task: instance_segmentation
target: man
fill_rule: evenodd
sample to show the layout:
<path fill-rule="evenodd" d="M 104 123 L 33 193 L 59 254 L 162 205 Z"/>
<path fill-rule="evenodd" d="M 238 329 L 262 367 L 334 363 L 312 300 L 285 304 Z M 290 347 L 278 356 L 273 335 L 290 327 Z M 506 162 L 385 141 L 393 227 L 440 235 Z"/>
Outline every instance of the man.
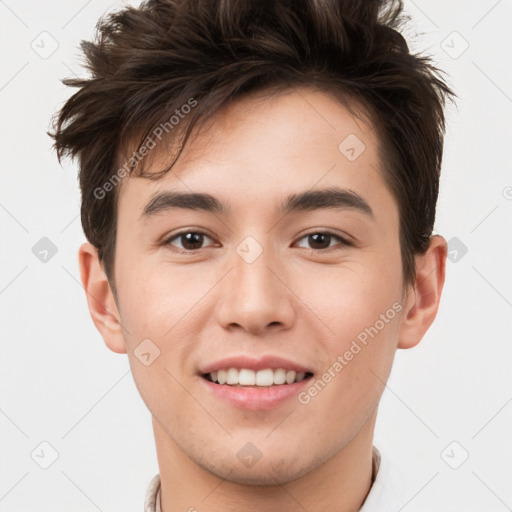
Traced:
<path fill-rule="evenodd" d="M 436 316 L 445 277 L 446 242 L 442 236 L 432 236 L 443 146 L 445 97 L 454 95 L 427 58 L 411 55 L 398 29 L 402 20 L 400 3 L 369 1 L 149 1 L 136 8 L 128 7 L 99 21 L 97 41 L 81 43 L 92 77 L 64 81 L 80 89 L 66 102 L 55 121 L 53 136 L 59 159 L 66 154 L 79 159 L 83 228 L 89 242 L 79 248 L 79 265 L 91 315 L 107 346 L 116 353 L 127 353 L 136 385 L 152 416 L 159 468 L 147 491 L 146 511 L 386 511 L 400 506 L 396 483 L 372 441 L 378 406 L 397 348 L 411 348 L 420 341 Z"/>

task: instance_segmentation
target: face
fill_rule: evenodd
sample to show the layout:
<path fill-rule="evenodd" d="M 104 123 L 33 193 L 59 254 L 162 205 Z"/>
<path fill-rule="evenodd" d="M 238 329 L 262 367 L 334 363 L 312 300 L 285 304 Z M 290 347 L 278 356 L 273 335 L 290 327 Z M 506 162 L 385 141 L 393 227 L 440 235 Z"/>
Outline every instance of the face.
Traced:
<path fill-rule="evenodd" d="M 392 364 L 403 317 L 403 293 L 397 205 L 383 179 L 377 151 L 378 137 L 369 125 L 353 117 L 345 107 L 325 93 L 304 89 L 263 99 L 255 97 L 242 99 L 221 111 L 190 140 L 173 170 L 156 182 L 133 177 L 123 182 L 119 197 L 115 268 L 120 320 L 124 328 L 124 341 L 137 387 L 151 413 L 161 441 L 217 476 L 236 482 L 260 484 L 286 482 L 306 474 L 339 452 L 362 430 L 374 414 Z M 162 170 L 169 161 L 169 154 L 155 153 L 149 170 Z M 210 382 L 204 373 L 220 380 L 230 379 L 231 384 Z M 215 199 L 193 196 L 180 198 L 179 194 L 207 194 Z M 144 365 L 139 359 L 141 350 L 149 352 Z"/>

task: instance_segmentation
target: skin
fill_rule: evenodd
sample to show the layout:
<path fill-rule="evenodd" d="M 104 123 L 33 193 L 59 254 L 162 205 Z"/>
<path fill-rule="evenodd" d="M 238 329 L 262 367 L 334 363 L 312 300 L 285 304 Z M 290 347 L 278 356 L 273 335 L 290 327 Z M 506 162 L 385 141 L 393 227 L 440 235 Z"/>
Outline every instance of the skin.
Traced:
<path fill-rule="evenodd" d="M 240 99 L 218 112 L 185 148 L 174 169 L 157 182 L 131 177 L 121 184 L 115 261 L 116 303 L 94 246 L 85 242 L 79 249 L 79 262 L 90 313 L 107 346 L 116 353 L 127 353 L 136 385 L 152 416 L 161 479 L 163 512 L 195 509 L 213 511 L 297 511 L 357 511 L 370 490 L 373 435 L 378 405 L 397 348 L 406 349 L 418 344 L 436 316 L 444 281 L 447 244 L 442 236 L 433 236 L 427 253 L 416 256 L 417 276 L 414 284 L 403 286 L 397 204 L 383 179 L 377 152 L 378 138 L 371 124 L 354 118 L 344 106 L 327 94 L 310 89 L 295 89 L 264 99 L 254 96 Z M 311 368 L 318 378 L 350 347 L 353 340 L 398 301 L 402 310 L 305 406 L 293 398 L 268 411 L 237 409 L 207 392 L 197 373 L 200 366 L 231 354 L 277 354 Z M 276 207 L 290 194 L 336 186 L 356 192 L 372 207 L 373 217 L 353 209 L 324 209 L 280 215 Z M 154 192 L 165 190 L 208 192 L 232 208 L 228 215 L 176 208 L 142 221 L 140 215 Z M 351 133 L 365 143 L 366 149 L 355 161 L 349 161 L 337 147 Z M 161 243 L 182 230 L 209 232 L 196 249 L 183 254 L 187 239 L 174 238 L 171 245 Z M 142 365 L 133 352 L 148 337 L 159 348 L 160 356 L 149 366 Z M 236 248 L 249 235 L 263 248 L 261 255 L 250 264 L 240 257 Z M 261 459 L 250 468 L 241 463 L 236 453 L 249 441 L 261 451 Z M 330 231 L 354 242 L 347 246 L 334 237 L 317 245 L 305 235 Z M 168 154 L 155 151 L 150 169 L 161 170 L 168 160 Z"/>

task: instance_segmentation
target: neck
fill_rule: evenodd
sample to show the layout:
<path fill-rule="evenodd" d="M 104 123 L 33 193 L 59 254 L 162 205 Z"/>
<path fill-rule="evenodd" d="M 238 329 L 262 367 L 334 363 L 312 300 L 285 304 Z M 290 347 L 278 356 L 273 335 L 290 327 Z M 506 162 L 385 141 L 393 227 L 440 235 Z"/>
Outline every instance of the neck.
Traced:
<path fill-rule="evenodd" d="M 160 499 L 162 512 L 190 511 L 227 512 L 246 512 L 276 510 L 283 512 L 290 512 L 302 509 L 311 512 L 356 512 L 362 505 L 368 494 L 372 484 L 373 435 L 377 411 L 374 411 L 360 430 L 351 441 L 331 457 L 308 473 L 297 479 L 281 485 L 245 485 L 233 482 L 227 478 L 223 479 L 195 463 L 176 445 L 158 421 L 153 416 L 153 424 L 161 482 Z"/>

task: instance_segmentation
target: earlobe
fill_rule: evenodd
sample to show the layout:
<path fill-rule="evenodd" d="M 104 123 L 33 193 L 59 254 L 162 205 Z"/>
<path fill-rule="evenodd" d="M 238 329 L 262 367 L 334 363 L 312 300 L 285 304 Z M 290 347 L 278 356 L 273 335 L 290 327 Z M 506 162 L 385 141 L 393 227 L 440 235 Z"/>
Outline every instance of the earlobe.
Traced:
<path fill-rule="evenodd" d="M 126 349 L 120 321 L 120 315 L 115 303 L 111 288 L 98 256 L 96 248 L 91 243 L 85 243 L 80 246 L 78 255 L 81 278 L 85 290 L 89 310 L 92 319 L 96 327 L 102 336 L 106 344 L 113 352 L 120 353 L 126 353 Z"/>
<path fill-rule="evenodd" d="M 405 304 L 398 344 L 398 348 L 412 348 L 419 343 L 435 319 L 438 309 L 445 278 L 445 274 L 447 251 L 447 242 L 441 235 L 435 235 L 430 238 L 430 246 L 425 253 L 415 257 L 416 265 L 416 276 L 414 284 L 410 287 L 404 300 Z"/>

